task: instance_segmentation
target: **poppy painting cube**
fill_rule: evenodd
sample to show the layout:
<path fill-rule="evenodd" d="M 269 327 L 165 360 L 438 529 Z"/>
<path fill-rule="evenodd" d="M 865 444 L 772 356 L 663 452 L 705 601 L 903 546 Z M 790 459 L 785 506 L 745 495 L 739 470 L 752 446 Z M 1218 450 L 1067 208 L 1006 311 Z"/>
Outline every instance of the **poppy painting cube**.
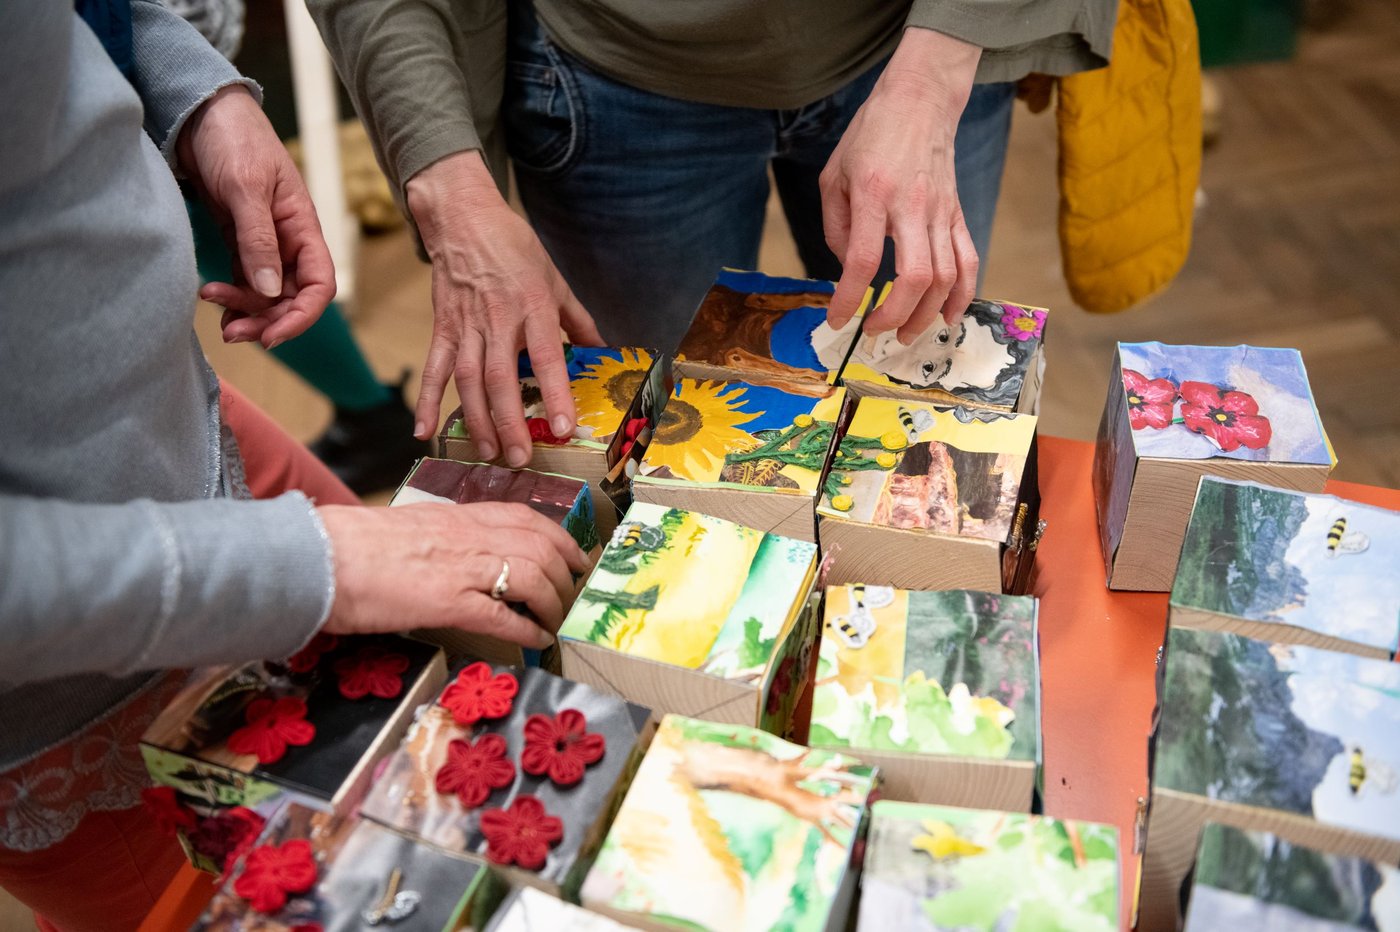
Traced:
<path fill-rule="evenodd" d="M 361 815 L 426 843 L 480 862 L 490 862 L 517 884 L 532 884 L 555 895 L 572 896 L 587 869 L 614 806 L 642 754 L 652 728 L 650 710 L 534 668 L 510 668 L 477 661 L 463 666 L 435 702 L 426 705 L 377 780 L 361 808 Z"/>
<path fill-rule="evenodd" d="M 1400 513 L 1335 498 L 1207 477 L 1201 480 L 1187 530 L 1170 598 L 1170 624 L 1231 632 L 1267 640 L 1340 650 L 1382 659 L 1394 657 L 1400 636 Z"/>
<path fill-rule="evenodd" d="M 765 932 L 772 929 L 844 930 L 856 884 L 852 860 L 875 781 L 875 769 L 835 752 L 794 745 L 760 730 L 670 715 L 663 719 L 581 890 L 582 904 L 633 926 L 650 929 L 702 929 L 717 932 Z"/>
<path fill-rule="evenodd" d="M 828 583 L 863 583 L 914 589 L 970 588 L 991 591 L 1024 591 L 1038 538 L 1039 498 L 1035 473 L 1036 416 L 956 407 L 949 410 L 918 402 L 873 397 L 860 399 L 839 441 L 817 508 L 821 544 L 830 564 Z"/>
<path fill-rule="evenodd" d="M 1016 929 L 1063 930 L 1067 932 L 1112 932 L 1120 927 L 1120 874 L 1117 830 L 1113 826 L 1008 812 L 914 804 L 881 799 L 873 805 L 861 881 L 858 932 L 997 932 Z"/>
<path fill-rule="evenodd" d="M 1041 763 L 1040 692 L 1036 598 L 963 590 L 913 592 L 879 586 L 855 585 L 827 588 L 808 744 L 850 753 L 880 768 L 883 798 L 1022 811 L 1031 811 Z"/>
<path fill-rule="evenodd" d="M 415 640 L 387 635 L 347 637 L 319 634 L 296 655 L 281 661 L 254 662 L 240 667 L 209 668 L 196 672 L 141 737 L 141 750 L 153 782 L 177 791 L 182 802 L 213 813 L 239 807 L 265 811 L 270 800 L 282 794 L 305 805 L 339 814 L 353 811 L 367 790 L 374 765 L 395 748 L 411 721 L 414 708 L 439 691 L 447 673 L 441 650 Z M 218 872 L 223 865 L 207 862 L 187 831 L 181 835 L 197 866 Z"/>
<path fill-rule="evenodd" d="M 336 817 L 293 804 L 281 809 L 258 838 L 250 843 L 191 930 L 204 932 L 300 932 L 310 929 L 357 929 L 373 927 L 448 932 L 461 928 L 460 921 L 484 915 L 506 895 L 505 884 L 482 866 L 422 845 L 365 820 Z"/>
<path fill-rule="evenodd" d="M 817 564 L 817 546 L 702 514 L 638 502 L 627 512 L 558 633 L 565 675 L 653 709 L 659 715 L 671 712 L 787 732 L 795 703 L 807 680 L 817 618 L 811 600 Z"/>
<path fill-rule="evenodd" d="M 844 329 L 858 337 L 841 374 L 841 381 L 855 397 L 886 397 L 1006 412 L 1037 414 L 1044 371 L 1044 334 L 1047 318 L 1046 309 L 1010 303 L 979 299 L 972 301 L 960 323 L 950 326 L 941 317 L 908 347 L 899 341 L 897 330 L 860 334 L 858 319 Z"/>
<path fill-rule="evenodd" d="M 1207 821 L 1274 833 L 1281 839 L 1329 853 L 1400 864 L 1400 666 L 1390 662 L 1305 646 L 1270 643 L 1231 634 L 1171 627 L 1162 664 L 1155 727 L 1149 750 L 1151 777 L 1138 928 L 1144 932 L 1179 929 L 1179 894 L 1190 870 L 1201 828 Z"/>
<path fill-rule="evenodd" d="M 1192 878 L 1183 932 L 1215 932 L 1233 929 L 1287 930 L 1291 932 L 1337 932 L 1344 929 L 1371 930 L 1392 928 L 1400 913 L 1400 871 L 1395 866 L 1361 858 L 1332 855 L 1291 843 L 1269 833 L 1247 831 L 1210 822 L 1202 830 Z"/>
<path fill-rule="evenodd" d="M 540 388 L 527 352 L 520 353 L 518 365 L 521 398 L 532 443 L 530 468 L 580 478 L 589 481 L 601 534 L 607 535 L 615 524 L 615 516 L 601 485 L 611 467 L 607 457 L 610 442 L 623 426 L 630 407 L 653 364 L 654 354 L 645 349 L 566 346 L 564 352 L 578 422 L 571 437 L 554 437 Z M 438 454 L 446 458 L 474 462 L 485 460 L 471 436 L 460 407 L 448 417 L 439 435 Z M 498 449 L 495 461 L 504 464 L 504 451 Z"/>
<path fill-rule="evenodd" d="M 807 541 L 815 541 L 814 505 L 832 450 L 846 392 L 824 383 L 792 386 L 791 390 L 734 379 L 709 380 L 678 378 L 631 485 L 635 500 L 709 514 Z"/>
<path fill-rule="evenodd" d="M 1099 429 L 1093 475 L 1101 543 L 1110 589 L 1169 591 L 1199 479 L 1208 475 L 1309 492 L 1321 492 L 1335 461 L 1316 408 L 1300 355 L 1296 350 L 1252 347 L 1171 346 L 1159 343 L 1119 343 L 1111 372 L 1109 394 Z"/>

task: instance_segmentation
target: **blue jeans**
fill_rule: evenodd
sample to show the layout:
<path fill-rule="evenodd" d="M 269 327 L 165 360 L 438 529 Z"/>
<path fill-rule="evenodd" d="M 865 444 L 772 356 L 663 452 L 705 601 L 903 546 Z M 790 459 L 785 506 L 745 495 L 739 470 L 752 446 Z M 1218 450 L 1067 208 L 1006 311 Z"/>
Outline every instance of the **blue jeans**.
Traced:
<path fill-rule="evenodd" d="M 837 142 L 879 77 L 883 62 L 828 97 L 795 110 L 768 110 L 697 103 L 650 93 L 610 79 L 556 47 L 537 25 L 530 3 L 510 3 L 510 43 L 503 120 L 521 198 L 532 224 L 559 269 L 610 344 L 673 350 L 720 267 L 756 268 L 769 190 L 769 166 L 807 275 L 823 279 L 839 279 L 841 265 L 825 243 L 817 181 Z M 956 173 L 960 202 L 978 254 L 985 257 L 1001 178 L 1014 98 L 1014 84 L 975 85 L 956 137 Z M 888 240 L 880 279 L 893 277 L 893 250 Z"/>

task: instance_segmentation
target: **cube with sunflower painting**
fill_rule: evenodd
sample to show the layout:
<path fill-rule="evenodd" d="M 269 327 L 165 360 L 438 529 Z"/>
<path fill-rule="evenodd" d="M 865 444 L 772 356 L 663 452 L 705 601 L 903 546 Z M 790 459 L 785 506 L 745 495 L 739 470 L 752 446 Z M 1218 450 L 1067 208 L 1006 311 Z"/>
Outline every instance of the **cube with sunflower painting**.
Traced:
<path fill-rule="evenodd" d="M 826 589 L 808 743 L 851 753 L 881 768 L 883 797 L 908 801 L 1030 811 L 1042 759 L 1036 598 L 966 590 L 915 591 L 860 584 Z"/>

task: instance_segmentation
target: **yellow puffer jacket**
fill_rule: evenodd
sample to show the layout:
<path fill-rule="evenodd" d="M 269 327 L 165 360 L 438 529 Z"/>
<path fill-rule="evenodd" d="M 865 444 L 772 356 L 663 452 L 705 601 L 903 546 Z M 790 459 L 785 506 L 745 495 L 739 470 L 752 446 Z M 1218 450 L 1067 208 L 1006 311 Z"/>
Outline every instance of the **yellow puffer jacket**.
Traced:
<path fill-rule="evenodd" d="M 1110 67 L 1060 79 L 1057 111 L 1061 196 L 1059 227 L 1065 277 L 1074 300 L 1089 312 L 1122 311 L 1165 288 L 1180 270 L 1189 251 L 1194 204 L 1201 164 L 1200 64 L 1195 21 L 1189 0 L 1120 0 Z"/>

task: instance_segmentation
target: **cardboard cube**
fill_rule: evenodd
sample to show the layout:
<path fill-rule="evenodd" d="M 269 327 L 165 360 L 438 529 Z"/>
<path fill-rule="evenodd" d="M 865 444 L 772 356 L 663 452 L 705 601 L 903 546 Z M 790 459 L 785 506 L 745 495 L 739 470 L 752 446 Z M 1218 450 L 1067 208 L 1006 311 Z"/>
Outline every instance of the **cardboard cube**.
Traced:
<path fill-rule="evenodd" d="M 433 932 L 454 932 L 484 919 L 508 892 L 502 881 L 480 865 L 419 844 L 360 818 L 340 818 L 293 804 L 283 808 L 232 871 L 191 929 L 200 932 L 293 932 L 309 929 L 359 929 L 377 926 Z M 273 854 L 305 870 L 309 863 L 315 882 L 306 890 L 286 890 L 285 886 L 300 886 L 299 882 L 277 883 L 285 878 L 268 869 L 264 861 Z"/>
<path fill-rule="evenodd" d="M 558 633 L 565 676 L 652 708 L 658 715 L 673 712 L 785 733 L 791 722 L 791 711 L 807 680 L 817 617 L 811 597 L 818 553 L 814 545 L 705 515 L 638 502 L 628 511 Z"/>
<path fill-rule="evenodd" d="M 616 524 L 616 512 L 602 486 L 612 464 L 607 455 L 610 443 L 624 424 L 630 407 L 653 364 L 655 353 L 639 348 L 599 348 L 566 346 L 567 370 L 578 419 L 573 437 L 557 439 L 552 433 L 538 383 L 527 353 L 521 352 L 518 365 L 522 402 L 533 441 L 530 468 L 585 479 L 590 485 L 600 531 L 605 537 Z M 448 418 L 439 434 L 438 453 L 444 458 L 475 462 L 483 461 L 458 408 Z M 498 452 L 497 464 L 504 464 L 504 450 Z"/>
<path fill-rule="evenodd" d="M 536 886 L 555 895 L 574 896 L 611 816 L 644 750 L 653 726 L 649 710 L 535 668 L 510 668 L 474 662 L 463 667 L 437 700 L 425 707 L 375 783 L 361 808 L 361 815 L 425 843 L 479 862 L 490 861 L 514 883 Z M 561 836 L 541 852 L 546 858 L 538 865 L 502 858 L 504 850 L 491 830 L 491 820 L 512 812 L 523 799 L 537 800 L 546 815 L 560 821 Z M 497 778 L 474 788 L 453 780 L 452 773 L 484 755 L 492 759 Z M 591 751 L 576 758 L 572 772 L 551 768 L 572 766 L 569 762 L 551 763 L 557 752 L 567 752 L 585 734 Z"/>
<path fill-rule="evenodd" d="M 827 588 L 808 742 L 814 747 L 838 749 L 880 767 L 883 798 L 1030 812 L 1037 790 L 1042 752 L 1036 599 L 964 590 L 917 592 L 875 586 L 855 585 Z"/>
<path fill-rule="evenodd" d="M 822 383 L 796 386 L 790 390 L 735 379 L 713 380 L 677 379 L 632 483 L 633 500 L 707 514 L 803 540 L 815 542 L 815 501 L 835 443 L 836 425 L 841 420 L 845 391 Z"/>
<path fill-rule="evenodd" d="M 1120 896 L 1118 830 L 1108 825 L 1006 812 L 912 804 L 881 799 L 873 805 L 861 885 L 858 932 L 963 932 L 967 930 L 1039 929 L 1084 932 L 1113 932 L 1119 928 Z"/>
<path fill-rule="evenodd" d="M 841 374 L 841 381 L 855 397 L 884 397 L 926 402 L 942 406 L 1037 414 L 1045 366 L 1043 343 L 1047 314 L 1046 309 L 977 298 L 959 323 L 950 327 L 941 318 L 909 347 L 899 342 L 895 330 L 865 335 L 847 326 L 858 339 Z"/>
<path fill-rule="evenodd" d="M 1178 929 L 1179 894 L 1190 869 L 1201 828 L 1207 821 L 1276 834 L 1279 838 L 1328 853 L 1400 864 L 1400 675 L 1400 666 L 1389 662 L 1295 645 L 1273 644 L 1229 634 L 1172 627 L 1168 633 L 1153 740 L 1149 750 L 1151 790 L 1143 864 L 1138 928 L 1144 932 Z"/>
<path fill-rule="evenodd" d="M 644 929 L 766 930 L 774 928 L 844 930 L 856 882 L 851 853 L 859 836 L 874 782 L 874 769 L 833 752 L 792 745 L 764 731 L 674 716 L 664 718 L 582 888 L 584 906 Z"/>
<path fill-rule="evenodd" d="M 940 409 L 928 404 L 883 398 L 861 398 L 841 438 L 818 505 L 820 543 L 830 563 L 828 583 L 863 583 L 915 589 L 969 588 L 990 591 L 1025 591 L 1039 533 L 1039 497 L 1035 474 L 1035 417 L 966 408 Z"/>
<path fill-rule="evenodd" d="M 1400 562 L 1400 514 L 1328 496 L 1302 493 L 1206 477 L 1201 481 L 1185 537 L 1170 600 L 1171 625 L 1226 631 L 1262 639 L 1339 650 L 1382 659 L 1394 657 L 1400 638 L 1400 580 L 1395 571 Z"/>
<path fill-rule="evenodd" d="M 529 887 L 523 887 L 511 893 L 485 927 L 483 932 L 560 932 L 565 929 L 571 932 L 623 932 L 630 928 L 609 918 L 563 901 Z"/>
<path fill-rule="evenodd" d="M 1197 851 L 1183 932 L 1259 929 L 1323 932 L 1385 928 L 1400 914 L 1400 871 L 1395 866 L 1358 858 L 1333 855 L 1292 844 L 1268 833 L 1246 831 L 1211 823 L 1204 826 Z"/>
<path fill-rule="evenodd" d="M 1094 487 L 1102 547 L 1110 589 L 1169 591 L 1199 479 L 1207 475 L 1309 492 L 1321 492 L 1335 461 L 1318 416 L 1300 356 L 1296 350 L 1249 347 L 1170 346 L 1158 343 L 1119 343 L 1115 355 L 1108 398 L 1099 430 L 1094 467 Z"/>

